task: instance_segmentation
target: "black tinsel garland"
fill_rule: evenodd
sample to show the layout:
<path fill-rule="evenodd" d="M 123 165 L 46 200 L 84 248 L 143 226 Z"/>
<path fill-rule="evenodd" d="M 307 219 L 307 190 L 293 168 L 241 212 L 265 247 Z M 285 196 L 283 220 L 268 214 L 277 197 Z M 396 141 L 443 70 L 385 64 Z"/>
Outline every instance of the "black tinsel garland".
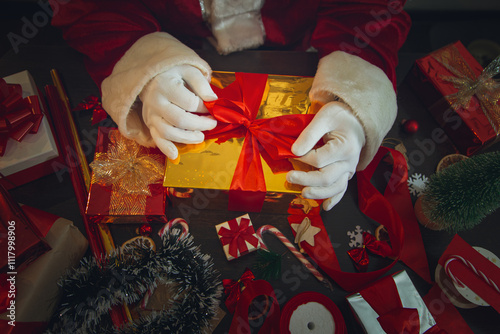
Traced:
<path fill-rule="evenodd" d="M 123 257 L 118 250 L 104 259 L 100 265 L 95 258 L 82 260 L 81 265 L 64 277 L 60 284 L 62 288 L 62 300 L 47 333 L 202 333 L 208 326 L 210 321 L 216 314 L 222 289 L 218 273 L 214 267 L 211 257 L 200 252 L 199 247 L 194 245 L 192 236 L 180 237 L 180 231 L 175 229 L 161 237 L 164 245 L 156 252 L 148 248 L 139 249 L 138 255 L 133 257 Z M 143 298 L 147 290 L 163 282 L 175 282 L 178 286 L 175 302 L 165 301 L 172 305 L 169 309 L 153 313 L 119 329 L 113 327 L 109 315 L 109 310 L 116 305 L 136 303 Z"/>

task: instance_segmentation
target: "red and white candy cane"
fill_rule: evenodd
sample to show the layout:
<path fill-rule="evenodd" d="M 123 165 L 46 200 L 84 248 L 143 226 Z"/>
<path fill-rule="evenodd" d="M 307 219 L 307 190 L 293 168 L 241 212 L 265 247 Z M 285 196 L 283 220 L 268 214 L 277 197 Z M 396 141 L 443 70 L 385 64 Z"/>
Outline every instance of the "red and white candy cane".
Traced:
<path fill-rule="evenodd" d="M 265 244 L 262 236 L 265 232 L 269 232 L 275 235 L 293 254 L 297 258 L 314 276 L 317 280 L 326 285 L 327 289 L 333 290 L 331 284 L 311 263 L 305 258 L 303 254 L 298 251 L 293 244 L 289 241 L 287 237 L 281 233 L 278 229 L 271 225 L 264 225 L 258 229 L 256 233 L 258 237 L 261 244 L 261 248 L 269 251 L 268 247 Z"/>
<path fill-rule="evenodd" d="M 189 227 L 187 221 L 181 218 L 175 218 L 170 220 L 162 227 L 158 233 L 159 236 L 162 237 L 172 229 L 174 225 L 179 224 L 182 226 L 182 230 L 183 230 L 180 236 L 180 238 L 182 238 L 186 236 L 189 232 Z"/>
<path fill-rule="evenodd" d="M 182 230 L 181 234 L 179 238 L 181 239 L 185 237 L 186 237 L 189 232 L 189 227 L 187 221 L 181 218 L 175 218 L 170 220 L 159 230 L 158 235 L 162 238 L 167 232 L 168 234 L 173 227 L 173 226 L 178 224 L 182 226 Z M 141 309 L 145 309 L 148 302 L 154 291 L 154 288 L 150 288 L 146 293 L 144 297 L 141 302 Z"/>
<path fill-rule="evenodd" d="M 483 279 L 486 283 L 492 287 L 500 294 L 500 290 L 498 286 L 481 271 L 476 269 L 473 264 L 462 257 L 457 255 L 452 257 L 446 261 L 444 267 L 445 271 L 450 278 L 460 287 L 464 287 L 464 284 L 450 271 L 449 264 L 453 261 L 457 260 L 460 261 L 470 269 L 478 276 Z"/>

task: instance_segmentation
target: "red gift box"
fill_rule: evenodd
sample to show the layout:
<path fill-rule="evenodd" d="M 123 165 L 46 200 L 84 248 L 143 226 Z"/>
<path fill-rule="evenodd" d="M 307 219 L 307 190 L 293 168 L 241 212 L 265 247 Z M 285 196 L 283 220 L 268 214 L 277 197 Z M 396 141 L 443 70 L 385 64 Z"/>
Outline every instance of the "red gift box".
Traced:
<path fill-rule="evenodd" d="M 165 189 L 162 184 L 164 172 L 165 157 L 159 149 L 142 147 L 134 141 L 123 137 L 116 128 L 104 128 L 99 128 L 94 161 L 90 165 L 93 171 L 91 183 L 86 210 L 87 215 L 109 223 L 138 222 L 142 220 L 163 219 L 165 214 Z"/>
<path fill-rule="evenodd" d="M 26 183 L 55 172 L 55 165 L 59 158 L 59 154 L 52 128 L 43 107 L 43 99 L 41 104 L 39 93 L 35 83 L 28 71 L 23 71 L 4 78 L 4 80 L 0 79 L 0 155 L 4 154 L 0 160 L 0 171 L 6 178 L 0 178 L 0 184 L 9 189 Z"/>
<path fill-rule="evenodd" d="M 459 40 L 433 52 L 426 56 L 417 60 L 408 77 L 408 81 L 432 115 L 461 153 L 469 156 L 484 148 L 496 142 L 500 128 L 500 107 L 498 103 L 500 85 L 487 75 L 490 69 L 484 70 L 478 62 L 467 50 Z"/>
<path fill-rule="evenodd" d="M 435 321 L 431 313 L 415 288 L 406 271 L 402 271 L 390 276 L 386 276 L 370 286 L 347 297 L 350 306 L 366 333 L 372 334 L 377 333 L 440 333 Z"/>
<path fill-rule="evenodd" d="M 249 253 L 255 251 L 260 248 L 260 244 L 249 216 L 250 215 L 246 214 L 215 226 L 217 233 L 223 247 L 224 252 L 228 260 L 232 260 Z"/>

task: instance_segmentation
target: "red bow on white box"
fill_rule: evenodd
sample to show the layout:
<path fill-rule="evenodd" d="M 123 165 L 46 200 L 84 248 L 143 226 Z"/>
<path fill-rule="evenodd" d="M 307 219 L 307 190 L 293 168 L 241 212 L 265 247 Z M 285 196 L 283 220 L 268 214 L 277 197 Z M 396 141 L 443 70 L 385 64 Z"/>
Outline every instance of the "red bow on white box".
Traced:
<path fill-rule="evenodd" d="M 384 277 L 373 285 L 349 296 L 347 299 L 361 324 L 369 334 L 401 333 L 418 334 L 427 334 L 446 333 L 437 326 L 436 322 L 405 271 L 390 276 Z"/>

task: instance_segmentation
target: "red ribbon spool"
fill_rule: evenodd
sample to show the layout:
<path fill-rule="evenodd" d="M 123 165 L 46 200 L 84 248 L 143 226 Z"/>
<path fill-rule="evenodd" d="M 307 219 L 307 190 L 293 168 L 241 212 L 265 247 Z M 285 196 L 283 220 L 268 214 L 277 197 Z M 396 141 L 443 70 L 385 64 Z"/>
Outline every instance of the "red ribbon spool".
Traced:
<path fill-rule="evenodd" d="M 289 326 L 293 313 L 301 306 L 310 303 L 318 303 L 325 307 L 329 311 L 332 316 L 334 325 L 334 330 L 331 334 L 346 334 L 347 331 L 343 317 L 340 311 L 333 301 L 323 294 L 315 292 L 304 292 L 294 297 L 286 304 L 281 313 L 280 326 L 282 334 L 291 334 Z M 314 319 L 309 319 L 309 321 L 306 325 L 309 330 L 313 333 L 314 327 Z"/>

